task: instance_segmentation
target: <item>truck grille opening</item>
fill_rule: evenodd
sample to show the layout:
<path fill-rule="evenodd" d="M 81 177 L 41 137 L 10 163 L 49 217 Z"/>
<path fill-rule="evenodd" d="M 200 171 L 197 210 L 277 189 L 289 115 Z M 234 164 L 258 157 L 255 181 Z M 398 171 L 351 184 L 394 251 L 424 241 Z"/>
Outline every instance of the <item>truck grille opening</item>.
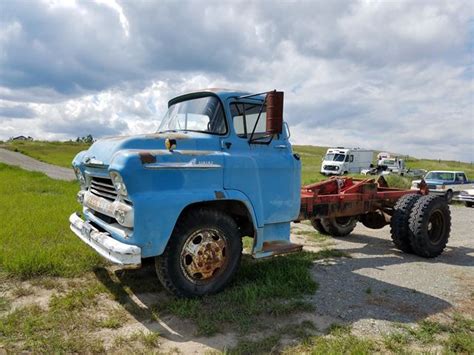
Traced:
<path fill-rule="evenodd" d="M 117 193 L 111 179 L 110 178 L 96 177 L 91 177 L 90 187 L 89 189 L 91 193 L 95 195 L 106 199 L 110 201 L 114 201 L 117 197 Z"/>

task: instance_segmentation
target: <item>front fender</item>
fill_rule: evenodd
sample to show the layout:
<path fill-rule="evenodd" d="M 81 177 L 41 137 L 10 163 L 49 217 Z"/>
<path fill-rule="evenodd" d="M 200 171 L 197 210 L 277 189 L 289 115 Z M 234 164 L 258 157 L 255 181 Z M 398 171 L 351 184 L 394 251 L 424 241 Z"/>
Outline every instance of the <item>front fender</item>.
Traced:
<path fill-rule="evenodd" d="M 164 251 L 179 217 L 186 207 L 193 204 L 203 202 L 232 200 L 241 202 L 246 206 L 254 224 L 256 227 L 256 222 L 254 210 L 252 204 L 241 192 L 237 191 L 220 190 L 218 195 L 217 193 L 208 189 L 193 189 L 195 190 L 177 191 L 164 191 L 154 194 L 141 194 L 134 197 L 135 215 L 135 223 L 134 236 L 137 245 L 142 246 L 142 257 L 149 257 L 161 255 Z"/>

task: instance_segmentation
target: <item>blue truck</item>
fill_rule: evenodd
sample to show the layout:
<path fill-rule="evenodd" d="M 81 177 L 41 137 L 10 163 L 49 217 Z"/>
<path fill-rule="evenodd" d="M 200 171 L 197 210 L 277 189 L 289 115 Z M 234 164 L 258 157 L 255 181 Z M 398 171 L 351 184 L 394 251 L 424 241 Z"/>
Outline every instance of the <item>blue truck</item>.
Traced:
<path fill-rule="evenodd" d="M 81 188 L 77 196 L 83 212 L 70 215 L 70 228 L 82 240 L 111 262 L 130 268 L 141 267 L 142 259 L 154 257 L 158 278 L 167 290 L 178 296 L 189 297 L 211 294 L 223 289 L 238 269 L 242 251 L 242 236 L 253 237 L 252 257 L 261 258 L 301 250 L 301 246 L 290 243 L 290 222 L 308 219 L 323 234 L 348 235 L 359 221 L 374 229 L 390 223 L 390 217 L 397 209 L 393 207 L 401 197 L 412 196 L 409 202 L 401 206 L 395 243 L 408 238 L 403 224 L 408 224 L 409 210 L 418 199 L 423 200 L 423 189 L 415 192 L 392 189 L 372 180 L 356 181 L 350 178 L 332 179 L 317 188 L 313 185 L 301 188 L 301 158 L 291 150 L 289 126 L 283 121 L 283 92 L 274 91 L 256 94 L 224 90 L 204 90 L 179 96 L 169 101 L 168 109 L 156 133 L 100 139 L 87 150 L 78 153 L 72 164 Z M 443 227 L 441 244 L 435 253 L 421 256 L 435 257 L 445 246 L 449 233 L 443 226 L 450 225 L 449 210 L 440 205 Z"/>

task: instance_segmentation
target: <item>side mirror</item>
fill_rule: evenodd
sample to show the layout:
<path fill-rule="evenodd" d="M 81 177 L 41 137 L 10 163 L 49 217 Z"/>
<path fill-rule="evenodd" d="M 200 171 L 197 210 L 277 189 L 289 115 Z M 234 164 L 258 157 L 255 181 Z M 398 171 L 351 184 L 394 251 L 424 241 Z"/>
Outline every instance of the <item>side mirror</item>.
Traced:
<path fill-rule="evenodd" d="M 266 114 L 266 133 L 272 135 L 277 134 L 281 134 L 283 129 L 283 103 L 284 93 L 281 91 L 275 91 L 277 90 L 267 93 L 266 102 L 267 107 Z"/>

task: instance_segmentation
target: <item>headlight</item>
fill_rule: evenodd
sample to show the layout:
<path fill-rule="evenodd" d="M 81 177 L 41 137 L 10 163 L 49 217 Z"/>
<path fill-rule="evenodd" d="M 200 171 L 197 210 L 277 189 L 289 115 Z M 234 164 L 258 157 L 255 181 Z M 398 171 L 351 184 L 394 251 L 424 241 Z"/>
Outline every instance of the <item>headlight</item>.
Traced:
<path fill-rule="evenodd" d="M 115 188 L 119 194 L 123 196 L 127 196 L 128 194 L 126 187 L 121 176 L 118 172 L 112 171 L 111 173 L 110 171 L 110 176 L 114 185 Z"/>
<path fill-rule="evenodd" d="M 445 189 L 445 185 L 436 185 L 436 189 L 439 190 L 444 190 Z"/>
<path fill-rule="evenodd" d="M 339 170 L 339 167 L 337 166 L 336 165 L 335 170 Z"/>
<path fill-rule="evenodd" d="M 74 170 L 76 177 L 80 184 L 82 188 L 85 188 L 86 182 L 85 183 L 85 178 L 81 171 L 78 167 L 74 167 Z"/>

